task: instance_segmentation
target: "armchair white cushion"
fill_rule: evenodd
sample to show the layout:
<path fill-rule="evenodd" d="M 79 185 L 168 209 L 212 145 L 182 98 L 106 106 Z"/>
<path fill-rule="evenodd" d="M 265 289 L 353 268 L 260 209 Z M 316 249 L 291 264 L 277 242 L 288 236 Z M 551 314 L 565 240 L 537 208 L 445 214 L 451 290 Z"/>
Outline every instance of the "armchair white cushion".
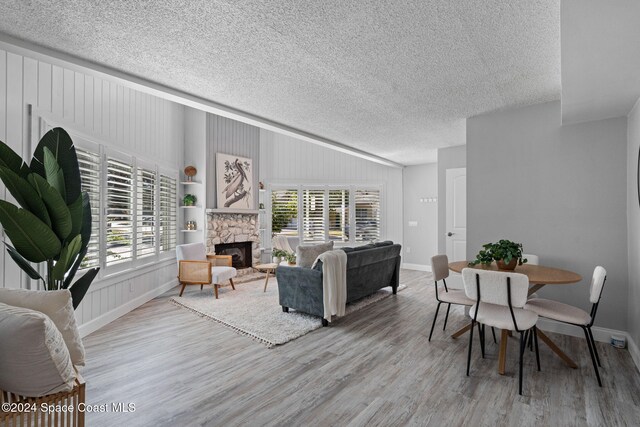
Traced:
<path fill-rule="evenodd" d="M 232 267 L 220 266 L 212 266 L 212 282 L 217 284 L 225 282 L 234 278 L 237 274 L 236 269 Z"/>
<path fill-rule="evenodd" d="M 202 243 L 194 243 L 190 244 L 177 245 L 176 249 L 176 256 L 178 262 L 182 260 L 201 261 L 206 261 L 207 257 L 205 245 Z"/>
<path fill-rule="evenodd" d="M 76 322 L 72 299 L 70 291 L 67 289 L 52 291 L 43 291 L 4 288 L 0 288 L 0 302 L 13 306 L 25 308 L 41 312 L 48 316 L 60 332 L 68 349 L 73 364 L 77 366 L 85 366 L 85 351 Z"/>
<path fill-rule="evenodd" d="M 63 391 L 71 390 L 76 377 L 70 355 L 62 335 L 48 316 L 38 311 L 0 303 L 0 390 L 18 394 L 24 396 L 36 397 Z"/>

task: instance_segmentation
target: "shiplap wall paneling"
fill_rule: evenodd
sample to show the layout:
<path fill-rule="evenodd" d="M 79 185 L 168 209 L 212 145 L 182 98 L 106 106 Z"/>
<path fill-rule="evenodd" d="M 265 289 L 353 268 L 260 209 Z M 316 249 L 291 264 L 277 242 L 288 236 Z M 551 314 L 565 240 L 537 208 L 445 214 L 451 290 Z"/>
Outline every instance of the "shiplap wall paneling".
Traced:
<path fill-rule="evenodd" d="M 125 150 L 149 161 L 179 170 L 182 164 L 184 132 L 184 110 L 183 106 L 137 91 L 102 78 L 98 73 L 69 64 L 65 65 L 56 60 L 49 62 L 36 55 L 32 57 L 8 49 L 0 49 L 0 138 L 22 156 L 30 156 L 28 104 L 33 106 L 34 115 L 45 116 L 53 122 L 91 137 L 97 142 L 102 143 L 111 148 Z M 79 321 L 86 323 L 105 315 L 153 288 L 175 279 L 175 264 L 164 263 L 155 271 L 120 282 L 95 282 L 76 313 Z M 0 285 L 4 287 L 28 287 L 27 278 L 3 250 L 0 256 Z M 0 195 L 4 198 L 10 197 L 0 182 Z M 130 292 L 132 280 L 134 292 Z"/>
<path fill-rule="evenodd" d="M 383 165 L 291 137 L 266 130 L 260 130 L 261 179 L 270 184 L 348 184 L 381 185 L 383 189 L 384 229 L 382 238 L 402 243 L 402 169 Z"/>
<path fill-rule="evenodd" d="M 255 209 L 258 209 L 258 186 L 260 171 L 260 129 L 256 127 L 227 118 L 207 113 L 207 161 L 208 165 L 207 178 L 207 208 L 221 208 L 217 206 L 216 193 L 216 153 L 230 154 L 253 159 L 253 178 L 252 193 Z"/>

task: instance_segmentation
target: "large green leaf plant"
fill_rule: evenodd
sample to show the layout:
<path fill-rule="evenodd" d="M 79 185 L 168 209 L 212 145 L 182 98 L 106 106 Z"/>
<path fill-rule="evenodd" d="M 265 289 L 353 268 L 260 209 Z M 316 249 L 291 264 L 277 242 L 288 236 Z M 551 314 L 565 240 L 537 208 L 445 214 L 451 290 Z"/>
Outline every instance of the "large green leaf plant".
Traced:
<path fill-rule="evenodd" d="M 19 206 L 4 200 L 0 200 L 0 222 L 11 244 L 5 242 L 8 253 L 20 268 L 32 279 L 41 281 L 46 290 L 69 289 L 72 295 L 74 308 L 78 307 L 100 268 L 89 268 L 82 277 L 73 282 L 82 261 L 86 255 L 91 233 L 92 214 L 88 194 L 81 191 L 81 177 L 75 148 L 69 135 L 63 128 L 54 128 L 46 133 L 39 142 L 29 165 L 5 143 L 0 140 L 0 178 Z M 44 276 L 31 264 L 44 264 Z"/>

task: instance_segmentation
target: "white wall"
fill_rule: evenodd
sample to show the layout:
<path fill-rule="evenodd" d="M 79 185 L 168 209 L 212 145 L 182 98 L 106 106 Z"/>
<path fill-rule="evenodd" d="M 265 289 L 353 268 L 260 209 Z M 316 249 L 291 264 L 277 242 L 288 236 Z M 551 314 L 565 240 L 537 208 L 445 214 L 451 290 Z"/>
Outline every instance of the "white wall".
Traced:
<path fill-rule="evenodd" d="M 627 131 L 627 210 L 628 232 L 628 273 L 629 289 L 627 301 L 628 305 L 628 332 L 630 337 L 629 348 L 637 366 L 640 367 L 640 352 L 638 348 L 640 344 L 640 227 L 640 216 L 638 168 L 638 160 L 640 148 L 640 98 L 628 116 Z"/>
<path fill-rule="evenodd" d="M 589 283 L 594 267 L 602 264 L 608 271 L 607 281 L 595 325 L 623 331 L 627 329 L 628 270 L 627 261 L 627 122 L 625 117 L 561 126 L 560 101 L 538 105 L 478 116 L 467 120 L 467 210 L 468 228 L 467 253 L 469 258 L 477 253 L 482 244 L 504 238 L 523 243 L 525 252 L 539 255 L 542 264 L 578 272 L 584 279 L 579 284 L 547 286 L 540 291 L 540 295 L 589 309 Z"/>
<path fill-rule="evenodd" d="M 265 183 L 274 184 L 362 184 L 383 185 L 384 234 L 383 238 L 399 243 L 403 241 L 402 214 L 403 195 L 402 190 L 402 169 L 384 165 L 326 148 L 288 136 L 262 129 L 260 129 L 260 177 Z"/>
<path fill-rule="evenodd" d="M 405 167 L 403 171 L 403 202 L 404 252 L 403 263 L 408 267 L 423 269 L 430 266 L 430 258 L 438 253 L 438 202 L 423 200 L 425 199 L 438 199 L 438 167 L 437 163 Z M 410 227 L 410 222 L 418 224 Z"/>
<path fill-rule="evenodd" d="M 110 80 L 106 75 L 4 43 L 0 43 L 0 133 L 0 137 L 18 153 L 30 157 L 28 135 L 30 127 L 27 105 L 32 104 L 37 113 L 66 128 L 77 131 L 106 146 L 131 152 L 149 161 L 180 170 L 183 156 L 183 106 L 127 88 Z M 175 261 L 167 261 L 156 265 L 94 282 L 76 313 L 82 332 L 87 333 L 149 299 L 159 291 L 175 282 Z M 27 287 L 28 283 L 21 271 L 3 250 L 0 256 L 0 285 L 4 287 Z M 4 187 L 0 187 L 0 198 L 8 197 Z"/>

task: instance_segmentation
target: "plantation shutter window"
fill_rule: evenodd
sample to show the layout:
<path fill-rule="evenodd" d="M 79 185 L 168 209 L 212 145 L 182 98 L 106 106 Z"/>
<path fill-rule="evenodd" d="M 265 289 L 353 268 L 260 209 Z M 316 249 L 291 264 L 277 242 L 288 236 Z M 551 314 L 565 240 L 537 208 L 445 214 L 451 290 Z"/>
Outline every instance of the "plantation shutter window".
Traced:
<path fill-rule="evenodd" d="M 106 167 L 107 165 L 106 224 L 106 265 L 108 266 L 128 261 L 133 258 L 133 201 L 134 197 L 133 178 L 133 166 L 113 158 L 107 158 Z"/>
<path fill-rule="evenodd" d="M 303 190 L 303 215 L 302 222 L 303 226 L 302 230 L 303 234 L 303 240 L 306 242 L 320 242 L 325 241 L 325 237 L 324 204 L 324 190 Z"/>
<path fill-rule="evenodd" d="M 165 175 L 160 175 L 160 199 L 159 197 L 160 207 L 159 217 L 160 225 L 160 252 L 166 252 L 175 249 L 177 241 L 177 182 L 176 178 Z"/>
<path fill-rule="evenodd" d="M 349 242 L 349 190 L 329 190 L 328 205 L 329 237 L 331 241 L 345 242 Z"/>
<path fill-rule="evenodd" d="M 101 183 L 101 155 L 75 147 L 80 171 L 81 181 L 81 191 L 88 193 L 91 207 L 92 218 L 90 239 L 87 248 L 87 253 L 80 266 L 81 269 L 100 266 L 100 219 L 101 199 L 100 195 Z"/>
<path fill-rule="evenodd" d="M 272 233 L 294 236 L 298 235 L 298 189 L 291 189 L 289 190 L 273 190 L 271 199 L 272 207 Z"/>
<path fill-rule="evenodd" d="M 378 240 L 380 237 L 380 190 L 355 190 L 355 211 L 356 231 L 355 242 L 366 242 Z"/>
<path fill-rule="evenodd" d="M 156 174 L 155 170 L 141 168 L 137 168 L 137 183 L 136 230 L 136 257 L 139 258 L 156 254 L 156 229 L 157 215 L 156 192 Z"/>

